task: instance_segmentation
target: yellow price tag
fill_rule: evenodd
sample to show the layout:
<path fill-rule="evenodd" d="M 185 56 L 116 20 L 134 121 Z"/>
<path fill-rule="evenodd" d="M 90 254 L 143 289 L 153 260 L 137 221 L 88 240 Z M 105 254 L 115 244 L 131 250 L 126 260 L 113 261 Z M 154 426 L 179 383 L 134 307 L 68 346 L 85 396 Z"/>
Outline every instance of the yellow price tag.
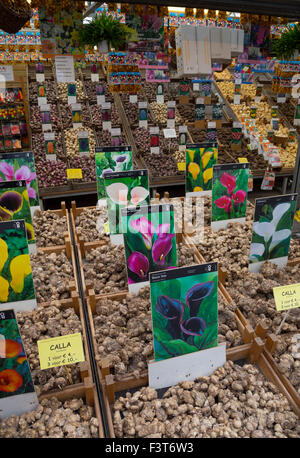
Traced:
<path fill-rule="evenodd" d="M 82 169 L 67 169 L 67 178 L 70 179 L 81 179 L 82 177 Z"/>
<path fill-rule="evenodd" d="M 177 165 L 179 171 L 185 171 L 186 169 L 186 163 L 184 162 L 178 162 Z"/>
<path fill-rule="evenodd" d="M 273 293 L 276 307 L 277 311 L 283 311 L 295 308 L 300 307 L 300 283 L 295 284 L 276 287 L 273 288 Z"/>
<path fill-rule="evenodd" d="M 42 370 L 65 365 L 74 364 L 85 360 L 81 333 L 75 333 L 73 334 L 67 335 L 41 340 L 37 342 L 39 354 L 41 371 Z"/>
<path fill-rule="evenodd" d="M 245 157 L 241 158 L 239 157 L 238 159 L 239 163 L 248 163 L 248 162 L 247 158 L 243 158 Z"/>
<path fill-rule="evenodd" d="M 297 222 L 300 222 L 300 208 L 295 214 L 295 216 L 294 217 Z"/>
<path fill-rule="evenodd" d="M 106 234 L 109 234 L 109 222 L 105 222 L 107 223 L 104 223 L 104 230 Z"/>

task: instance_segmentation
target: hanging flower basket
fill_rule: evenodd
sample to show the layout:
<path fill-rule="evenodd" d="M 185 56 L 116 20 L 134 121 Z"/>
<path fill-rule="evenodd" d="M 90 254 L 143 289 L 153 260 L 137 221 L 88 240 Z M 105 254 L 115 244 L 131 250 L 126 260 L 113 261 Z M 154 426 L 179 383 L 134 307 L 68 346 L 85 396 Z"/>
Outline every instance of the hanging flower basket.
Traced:
<path fill-rule="evenodd" d="M 13 9 L 14 2 L 12 1 L 8 2 L 11 6 L 4 5 L 0 0 L 0 29 L 8 33 L 13 33 L 11 34 L 17 33 L 32 16 L 32 11 L 28 3 L 26 2 L 27 8 L 19 9 Z"/>

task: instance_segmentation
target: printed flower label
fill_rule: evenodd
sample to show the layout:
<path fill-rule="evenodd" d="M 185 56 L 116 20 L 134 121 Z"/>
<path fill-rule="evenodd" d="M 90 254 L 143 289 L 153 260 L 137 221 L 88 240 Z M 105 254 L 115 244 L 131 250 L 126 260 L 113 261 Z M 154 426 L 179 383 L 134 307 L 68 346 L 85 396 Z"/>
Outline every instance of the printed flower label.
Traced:
<path fill-rule="evenodd" d="M 211 195 L 213 171 L 213 165 L 217 165 L 218 155 L 218 146 L 216 142 L 206 142 L 199 144 L 186 144 L 186 194 L 188 197 L 199 196 L 206 194 Z"/>
<path fill-rule="evenodd" d="M 142 206 L 138 208 L 125 208 L 121 210 L 122 223 L 128 279 L 128 287 L 130 292 L 138 293 L 139 289 L 149 284 L 149 272 L 154 272 L 177 266 L 177 259 L 176 240 L 173 205 L 166 204 L 160 205 Z"/>
<path fill-rule="evenodd" d="M 142 170 L 135 170 L 119 172 L 104 172 L 103 174 L 106 196 L 108 216 L 109 226 L 109 231 L 111 235 L 122 234 L 121 209 L 126 207 L 148 205 L 150 204 L 149 180 L 147 168 Z"/>
<path fill-rule="evenodd" d="M 18 416 L 37 408 L 39 404 L 35 391 L 29 365 L 15 315 L 14 309 L 2 310 L 0 305 L 0 327 L 1 331 L 0 338 L 0 357 L 1 361 L 0 374 L 0 420 L 14 415 Z"/>
<path fill-rule="evenodd" d="M 26 223 L 24 219 L 21 220 L 0 222 L 0 310 L 14 309 L 15 312 L 32 310 L 37 306 L 34 289 L 28 244 Z"/>
<path fill-rule="evenodd" d="M 247 196 L 248 189 L 249 163 L 213 165 L 212 190 L 212 212 L 211 225 L 213 230 L 217 231 L 226 228 L 229 222 L 233 221 L 243 223 L 246 221 Z"/>
<path fill-rule="evenodd" d="M 268 260 L 282 268 L 287 264 L 294 216 L 296 208 L 297 194 L 286 195 L 256 199 L 255 206 L 255 210 L 250 251 L 250 259 L 249 270 L 252 272 L 259 272 L 263 263 Z"/>
<path fill-rule="evenodd" d="M 73 333 L 75 334 L 66 335 L 38 341 L 37 342 L 39 354 L 41 370 L 49 369 L 53 367 L 58 367 L 60 366 L 74 364 L 85 360 L 81 333 Z"/>
<path fill-rule="evenodd" d="M 39 208 L 39 203 L 38 184 L 36 175 L 34 157 L 33 152 L 17 152 L 15 153 L 6 153 L 0 154 L 0 178 L 2 181 L 25 180 L 26 182 L 30 206 L 32 215 L 33 215 L 35 209 Z"/>
<path fill-rule="evenodd" d="M 214 347 L 218 345 L 218 268 L 217 263 L 209 263 L 194 266 L 170 269 L 159 272 L 150 272 L 150 282 L 154 351 L 155 361 L 163 360 Z"/>
<path fill-rule="evenodd" d="M 0 182 L 0 221 L 25 220 L 26 231 L 29 247 L 30 254 L 36 253 L 36 243 L 30 208 L 27 188 L 25 180 L 20 180 L 18 181 Z"/>
<path fill-rule="evenodd" d="M 131 146 L 127 146 L 113 147 L 109 147 L 96 147 L 95 154 L 96 173 L 97 179 L 97 191 L 98 201 L 106 198 L 105 188 L 104 181 L 104 172 L 120 172 L 124 171 L 133 170 L 133 166 Z"/>
<path fill-rule="evenodd" d="M 300 283 L 295 284 L 276 287 L 273 288 L 273 293 L 275 302 L 276 310 L 279 311 L 283 311 L 300 307 Z"/>

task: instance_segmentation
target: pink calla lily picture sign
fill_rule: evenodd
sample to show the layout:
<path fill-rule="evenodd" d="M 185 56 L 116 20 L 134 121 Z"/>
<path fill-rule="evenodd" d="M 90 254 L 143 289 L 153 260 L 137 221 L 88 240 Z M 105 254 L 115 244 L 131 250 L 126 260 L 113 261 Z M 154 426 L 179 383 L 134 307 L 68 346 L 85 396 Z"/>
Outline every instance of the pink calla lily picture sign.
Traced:
<path fill-rule="evenodd" d="M 287 264 L 293 225 L 294 215 L 296 210 L 297 194 L 290 194 L 256 199 L 254 217 L 252 229 L 252 237 L 250 249 L 250 255 L 249 270 L 252 272 L 259 272 L 264 262 L 268 261 L 275 264 L 280 268 L 284 268 Z"/>
<path fill-rule="evenodd" d="M 211 226 L 213 230 L 217 231 L 226 228 L 229 222 L 233 221 L 242 223 L 246 221 L 247 195 L 249 171 L 249 163 L 241 163 L 237 164 L 231 164 L 213 165 L 212 192 L 212 211 Z"/>
<path fill-rule="evenodd" d="M 40 207 L 39 198 L 38 185 L 33 152 L 18 152 L 14 153 L 8 153 L 0 154 L 0 182 L 19 180 L 26 180 L 29 202 L 31 209 L 32 216 L 33 216 L 35 209 Z"/>
<path fill-rule="evenodd" d="M 173 205 L 167 204 L 162 205 L 156 205 L 125 208 L 121 210 L 123 235 L 124 239 L 125 253 L 128 277 L 128 283 L 129 291 L 137 293 L 140 288 L 149 284 L 149 273 L 172 268 L 177 266 L 177 256 L 174 211 Z"/>

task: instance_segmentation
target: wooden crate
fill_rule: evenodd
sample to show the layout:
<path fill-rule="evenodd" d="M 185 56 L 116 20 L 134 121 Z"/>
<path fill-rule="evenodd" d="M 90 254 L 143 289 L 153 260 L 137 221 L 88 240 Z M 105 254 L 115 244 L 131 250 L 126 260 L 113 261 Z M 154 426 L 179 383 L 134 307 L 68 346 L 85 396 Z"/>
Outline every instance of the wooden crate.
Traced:
<path fill-rule="evenodd" d="M 107 299 L 121 301 L 127 297 L 128 291 L 121 292 L 102 295 L 95 295 L 93 288 L 86 291 L 88 295 L 86 299 L 89 320 L 93 345 L 95 353 L 98 357 L 102 356 L 98 354 L 95 334 L 95 330 L 93 317 L 96 313 L 96 304 L 103 299 Z M 242 314 L 238 308 L 235 317 L 237 327 L 245 343 L 250 343 L 255 337 L 254 331 Z M 102 358 L 98 364 L 98 370 L 99 378 L 102 380 L 111 373 L 111 370 L 109 362 L 107 358 Z M 125 379 L 132 379 L 131 384 L 138 386 L 141 381 L 146 382 L 148 381 L 148 376 L 147 371 L 144 371 L 138 379 L 131 374 L 126 374 Z M 225 302 L 230 303 L 232 300 L 224 288 L 218 288 L 218 294 L 222 297 Z M 122 381 L 118 381 L 117 383 L 122 383 Z"/>
<path fill-rule="evenodd" d="M 109 241 L 109 236 L 107 242 L 99 239 L 92 242 L 85 242 L 79 230 L 76 226 L 76 219 L 84 210 L 89 209 L 96 209 L 96 206 L 82 207 L 77 207 L 75 201 L 72 201 L 70 214 L 71 218 L 71 223 L 73 230 L 75 240 L 75 244 L 79 245 L 79 250 L 83 259 L 87 251 L 94 248 L 104 245 Z"/>
<path fill-rule="evenodd" d="M 275 362 L 274 362 L 266 349 L 265 350 L 264 344 L 260 338 L 257 337 L 250 343 L 226 350 L 226 360 L 236 361 L 246 359 L 252 364 L 256 364 L 267 379 L 275 384 L 280 391 L 288 400 L 295 413 L 300 417 L 300 405 L 294 398 L 293 388 L 290 384 L 286 385 L 286 381 L 278 374 Z M 115 395 L 119 392 L 141 387 L 148 384 L 148 377 L 144 379 L 132 379 L 130 376 L 120 381 L 114 381 L 112 374 L 107 374 L 102 380 L 102 389 L 109 431 L 111 437 L 115 437 L 112 415 L 112 405 L 115 400 Z"/>
<path fill-rule="evenodd" d="M 63 299 L 59 302 L 65 304 L 67 308 L 71 303 L 74 308 L 77 312 L 79 309 L 79 286 L 78 277 L 75 258 L 74 248 L 70 242 L 67 246 L 56 246 L 39 248 L 36 253 L 44 253 L 45 255 L 53 253 L 59 254 L 64 253 L 71 263 L 73 271 L 74 280 L 70 281 L 67 287 L 71 297 L 67 299 Z M 48 302 L 41 303 L 43 302 L 38 303 L 38 306 L 41 307 L 49 304 L 49 300 Z"/>
<path fill-rule="evenodd" d="M 62 402 L 74 399 L 82 398 L 86 404 L 94 407 L 95 415 L 98 421 L 99 425 L 99 438 L 103 438 L 105 437 L 100 407 L 98 398 L 95 386 L 91 377 L 86 375 L 85 377 L 83 373 L 83 379 L 82 383 L 75 384 L 66 388 L 63 390 L 50 393 L 39 396 L 39 401 L 46 399 L 56 398 Z"/>
<path fill-rule="evenodd" d="M 71 244 L 71 230 L 69 221 L 68 210 L 67 210 L 65 202 L 61 201 L 61 208 L 56 210 L 48 210 L 46 211 L 55 214 L 60 217 L 66 217 L 66 223 L 67 225 L 66 230 L 64 233 L 64 244 L 62 245 L 50 245 L 45 247 L 41 247 L 37 246 L 37 251 L 41 250 L 50 249 L 51 252 L 55 251 L 55 249 L 61 250 L 61 249 L 65 248 L 66 252 L 66 253 L 70 254 Z M 53 247 L 54 251 L 51 251 Z"/>

